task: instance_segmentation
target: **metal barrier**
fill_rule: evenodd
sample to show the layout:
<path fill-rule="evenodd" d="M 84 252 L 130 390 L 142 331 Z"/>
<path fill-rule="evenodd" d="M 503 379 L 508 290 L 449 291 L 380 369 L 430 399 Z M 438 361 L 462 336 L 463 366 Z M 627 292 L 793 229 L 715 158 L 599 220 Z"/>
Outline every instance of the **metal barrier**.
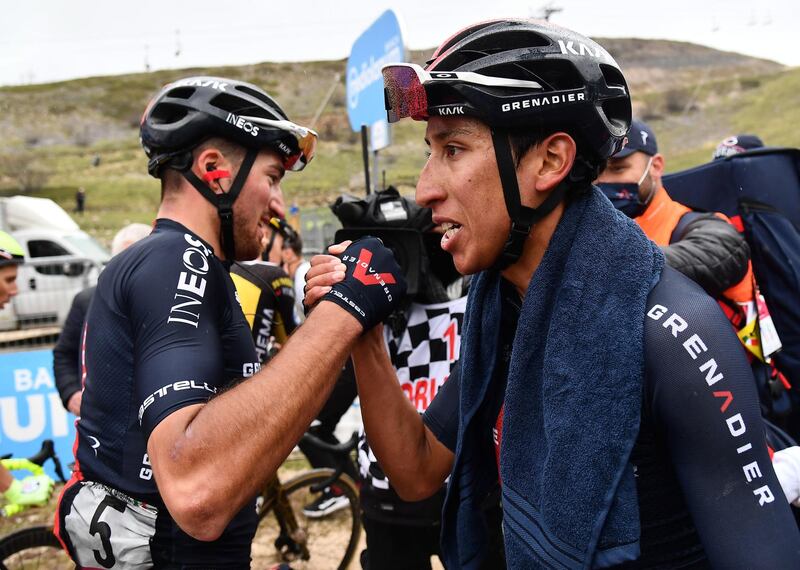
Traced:
<path fill-rule="evenodd" d="M 334 236 L 336 231 L 341 228 L 341 224 L 329 207 L 320 207 L 312 209 L 303 209 L 300 220 L 300 231 L 303 242 L 303 251 L 307 259 L 311 255 L 323 252 L 328 246 L 334 242 Z"/>
<path fill-rule="evenodd" d="M 31 347 L 37 347 L 54 342 L 57 337 L 69 311 L 74 296 L 82 290 L 95 284 L 102 266 L 93 260 L 66 256 L 32 258 L 19 267 L 17 279 L 18 294 L 10 300 L 0 312 L 0 349 Z"/>

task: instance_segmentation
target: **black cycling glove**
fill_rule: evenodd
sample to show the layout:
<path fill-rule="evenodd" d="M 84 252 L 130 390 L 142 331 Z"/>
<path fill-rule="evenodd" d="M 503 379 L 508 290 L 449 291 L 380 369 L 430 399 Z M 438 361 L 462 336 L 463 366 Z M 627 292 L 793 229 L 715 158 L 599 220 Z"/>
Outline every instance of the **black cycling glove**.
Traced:
<path fill-rule="evenodd" d="M 393 310 L 398 307 L 406 291 L 406 284 L 400 268 L 395 260 L 391 251 L 383 245 L 379 239 L 368 236 L 354 242 L 341 254 L 340 259 L 347 267 L 343 281 L 333 285 L 332 289 L 322 299 L 336 303 L 357 318 L 365 331 L 384 321 Z"/>

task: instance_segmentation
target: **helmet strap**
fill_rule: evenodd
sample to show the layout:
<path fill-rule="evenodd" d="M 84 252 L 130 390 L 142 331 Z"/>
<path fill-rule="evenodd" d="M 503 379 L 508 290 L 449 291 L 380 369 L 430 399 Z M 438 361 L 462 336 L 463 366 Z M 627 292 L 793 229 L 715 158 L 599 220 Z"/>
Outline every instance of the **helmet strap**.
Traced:
<path fill-rule="evenodd" d="M 506 206 L 511 222 L 511 228 L 507 240 L 499 257 L 492 268 L 499 270 L 503 270 L 519 260 L 523 252 L 525 243 L 535 223 L 549 214 L 563 199 L 566 188 L 565 181 L 560 182 L 551 192 L 544 202 L 538 208 L 533 208 L 522 205 L 513 156 L 509 140 L 509 133 L 507 129 L 497 128 L 492 128 L 491 133 Z"/>
<path fill-rule="evenodd" d="M 218 194 L 213 191 L 206 183 L 195 175 L 190 166 L 181 171 L 183 175 L 198 191 L 204 198 L 216 206 L 221 225 L 222 248 L 226 261 L 235 261 L 234 225 L 233 214 L 233 204 L 241 191 L 258 154 L 256 149 L 247 149 L 245 157 L 229 190 Z"/>

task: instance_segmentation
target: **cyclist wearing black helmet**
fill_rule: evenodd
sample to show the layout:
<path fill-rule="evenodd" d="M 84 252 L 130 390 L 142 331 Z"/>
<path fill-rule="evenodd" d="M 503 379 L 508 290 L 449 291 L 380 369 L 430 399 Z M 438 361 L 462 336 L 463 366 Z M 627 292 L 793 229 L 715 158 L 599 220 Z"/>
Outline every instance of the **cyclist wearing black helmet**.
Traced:
<path fill-rule="evenodd" d="M 402 294 L 403 282 L 389 252 L 373 239 L 354 244 L 354 255 L 370 254 L 370 269 L 381 276 L 386 287 L 372 287 L 350 274 L 330 291 L 331 302 L 322 303 L 309 318 L 314 324 L 299 331 L 263 372 L 228 270 L 232 261 L 255 259 L 261 252 L 261 239 L 272 216 L 282 216 L 280 182 L 286 170 L 300 170 L 314 157 L 316 133 L 291 122 L 273 99 L 254 85 L 224 78 L 192 77 L 167 85 L 151 102 L 142 118 L 141 137 L 152 175 L 161 179 L 162 199 L 153 233 L 115 257 L 101 274 L 83 330 L 82 382 L 84 387 L 76 445 L 76 468 L 60 499 L 55 531 L 79 567 L 130 568 L 249 568 L 251 543 L 256 527 L 255 496 L 262 484 L 274 473 L 323 404 L 353 342 L 362 329 L 380 321 Z"/>
<path fill-rule="evenodd" d="M 796 566 L 800 555 L 800 536 L 770 464 L 753 381 L 736 339 L 715 302 L 687 278 L 664 266 L 663 254 L 591 184 L 607 159 L 620 149 L 632 118 L 628 88 L 618 65 L 602 47 L 584 36 L 543 22 L 499 20 L 469 26 L 442 44 L 424 69 L 407 63 L 383 67 L 388 118 L 427 120 L 426 140 L 431 152 L 417 185 L 417 202 L 433 209 L 433 221 L 447 228 L 441 242 L 461 273 L 474 274 L 466 310 L 459 364 L 421 419 L 387 372 L 391 367 L 377 329 L 359 339 L 353 353 L 367 437 L 379 462 L 402 497 L 414 501 L 433 494 L 450 474 L 442 521 L 442 548 L 446 568 L 478 568 L 486 552 L 486 528 L 479 506 L 499 479 L 501 485 L 506 556 L 510 568 L 690 567 L 771 568 Z M 308 277 L 308 304 L 337 279 L 330 271 L 331 257 L 316 259 Z"/>

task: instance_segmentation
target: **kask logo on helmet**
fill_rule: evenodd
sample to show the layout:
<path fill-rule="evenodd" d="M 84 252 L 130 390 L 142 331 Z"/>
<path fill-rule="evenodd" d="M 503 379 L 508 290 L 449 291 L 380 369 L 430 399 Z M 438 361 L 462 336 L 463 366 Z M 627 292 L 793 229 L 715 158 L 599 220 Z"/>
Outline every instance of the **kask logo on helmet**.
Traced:
<path fill-rule="evenodd" d="M 199 78 L 188 78 L 176 82 L 174 86 L 186 86 L 205 87 L 209 87 L 215 90 L 226 92 L 227 82 L 221 82 L 216 80 Z"/>
<path fill-rule="evenodd" d="M 574 41 L 569 41 L 557 40 L 562 54 L 569 55 L 590 56 L 599 59 L 611 59 L 607 52 L 599 45 L 592 47 L 580 42 L 577 43 L 577 50 Z"/>

